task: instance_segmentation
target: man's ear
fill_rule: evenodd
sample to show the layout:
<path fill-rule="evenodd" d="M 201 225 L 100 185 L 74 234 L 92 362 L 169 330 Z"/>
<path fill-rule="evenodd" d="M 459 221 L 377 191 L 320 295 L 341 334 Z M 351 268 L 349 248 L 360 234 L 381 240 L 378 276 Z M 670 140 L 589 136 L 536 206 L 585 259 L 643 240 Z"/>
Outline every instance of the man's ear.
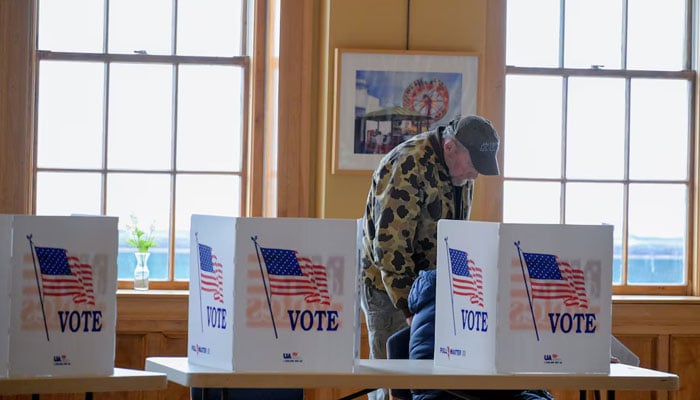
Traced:
<path fill-rule="evenodd" d="M 450 153 L 454 151 L 456 145 L 453 139 L 449 138 L 451 139 L 446 139 L 444 142 L 444 149 L 446 153 Z"/>

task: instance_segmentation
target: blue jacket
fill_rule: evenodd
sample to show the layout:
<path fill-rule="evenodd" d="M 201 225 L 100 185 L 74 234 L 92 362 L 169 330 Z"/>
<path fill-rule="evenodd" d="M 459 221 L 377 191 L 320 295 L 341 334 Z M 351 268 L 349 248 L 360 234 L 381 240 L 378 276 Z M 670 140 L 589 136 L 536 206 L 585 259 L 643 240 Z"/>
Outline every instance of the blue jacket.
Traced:
<path fill-rule="evenodd" d="M 433 359 L 434 352 L 435 328 L 436 270 L 421 270 L 411 289 L 408 299 L 409 310 L 413 315 L 410 331 L 409 354 L 409 359 Z M 412 390 L 412 400 L 462 400 L 466 398 L 471 398 L 478 400 L 553 400 L 551 394 L 545 390 L 527 390 L 523 391 L 513 390 L 462 390 L 452 393 L 441 390 Z"/>
<path fill-rule="evenodd" d="M 420 270 L 417 278 L 414 282 L 411 288 L 408 299 L 409 310 L 413 315 L 411 326 L 409 345 L 409 359 L 433 359 L 435 331 L 435 307 L 436 285 L 436 270 Z M 446 395 L 442 390 L 413 390 L 412 393 L 413 400 L 426 400 L 437 399 Z"/>
<path fill-rule="evenodd" d="M 433 355 L 435 331 L 435 307 L 436 285 L 436 270 L 422 270 L 413 284 L 408 299 L 409 309 L 413 315 L 409 345 L 409 359 L 433 359 Z"/>

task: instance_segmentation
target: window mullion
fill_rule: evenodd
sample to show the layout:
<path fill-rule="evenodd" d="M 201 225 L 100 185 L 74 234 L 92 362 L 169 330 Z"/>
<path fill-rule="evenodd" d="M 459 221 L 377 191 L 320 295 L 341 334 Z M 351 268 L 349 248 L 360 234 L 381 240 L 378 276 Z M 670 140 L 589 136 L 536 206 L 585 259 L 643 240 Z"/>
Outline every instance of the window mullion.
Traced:
<path fill-rule="evenodd" d="M 566 33 L 565 24 L 565 20 L 566 0 L 560 0 L 560 14 L 559 18 L 560 22 L 559 27 L 559 43 L 558 41 L 559 49 L 559 57 L 558 64 L 560 68 L 564 68 L 565 43 L 565 31 Z"/>
<path fill-rule="evenodd" d="M 698 19 L 696 10 L 698 5 L 698 1 L 688 0 L 686 2 L 686 18 L 685 43 L 684 60 L 683 64 L 685 70 L 694 70 L 698 66 L 696 50 L 698 45 L 697 19 Z"/>
<path fill-rule="evenodd" d="M 171 162 L 170 183 L 171 187 L 170 194 L 170 220 L 169 235 L 171 239 L 168 245 L 169 249 L 168 276 L 170 280 L 175 280 L 176 234 L 176 215 L 177 165 L 177 155 L 178 109 L 179 87 L 178 83 L 179 77 L 179 64 L 172 64 L 172 93 L 171 106 L 172 110 L 171 117 Z M 173 0 L 173 14 L 171 25 L 171 54 L 175 57 L 177 50 L 177 32 L 178 10 L 178 0 Z"/>
<path fill-rule="evenodd" d="M 565 76 L 566 77 L 562 77 L 562 107 L 561 111 L 562 115 L 561 128 L 561 162 L 560 177 L 561 181 L 560 210 L 560 219 L 561 223 L 566 223 L 566 188 L 567 178 L 566 174 L 567 158 L 567 142 L 568 106 L 568 86 L 569 78 Z"/>
<path fill-rule="evenodd" d="M 103 112 L 102 141 L 103 139 L 102 148 L 102 160 L 101 183 L 102 185 L 101 208 L 103 215 L 107 215 L 107 180 L 108 158 L 109 118 L 109 99 L 110 73 L 111 63 L 104 63 L 103 69 L 104 73 L 103 102 Z"/>
<path fill-rule="evenodd" d="M 171 171 L 170 212 L 170 236 L 172 239 L 169 244 L 170 251 L 169 264 L 169 275 L 170 279 L 174 279 L 175 275 L 175 262 L 176 214 L 177 172 L 177 154 L 178 114 L 179 82 L 179 65 L 175 64 L 173 66 L 172 93 L 172 118 L 171 129 L 172 133 L 171 142 Z"/>
<path fill-rule="evenodd" d="M 628 77 L 625 81 L 625 97 L 624 136 L 624 158 L 623 179 L 625 183 L 623 185 L 623 205 L 622 232 L 621 277 L 621 286 L 625 287 L 628 286 L 629 250 L 629 204 L 630 178 L 630 162 L 631 122 L 631 78 Z"/>
<path fill-rule="evenodd" d="M 629 11 L 629 5 L 628 0 L 622 0 L 622 8 L 623 6 L 622 15 L 622 29 L 621 36 L 622 34 L 621 43 L 621 69 L 626 71 L 627 67 L 627 55 L 628 33 Z"/>
<path fill-rule="evenodd" d="M 103 215 L 107 215 L 107 177 L 108 159 L 109 119 L 109 98 L 110 76 L 111 64 L 105 60 L 103 67 L 104 72 L 103 101 L 102 152 L 102 157 L 101 188 L 102 192 L 101 201 L 101 211 Z M 103 38 L 102 49 L 103 53 L 107 53 L 108 49 L 109 35 L 109 4 L 110 0 L 105 0 L 103 15 Z"/>

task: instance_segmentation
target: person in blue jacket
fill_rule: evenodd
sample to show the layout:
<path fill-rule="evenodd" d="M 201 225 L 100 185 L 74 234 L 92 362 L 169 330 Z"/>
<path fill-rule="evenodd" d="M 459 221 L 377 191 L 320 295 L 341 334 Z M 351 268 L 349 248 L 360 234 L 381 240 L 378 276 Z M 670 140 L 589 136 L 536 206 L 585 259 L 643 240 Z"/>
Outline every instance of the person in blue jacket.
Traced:
<path fill-rule="evenodd" d="M 433 359 L 435 335 L 435 318 L 436 270 L 422 270 L 412 286 L 409 295 L 408 301 L 409 309 L 413 315 L 410 328 L 409 359 Z M 460 390 L 456 391 L 434 390 L 412 390 L 412 400 L 555 400 L 547 390 Z"/>

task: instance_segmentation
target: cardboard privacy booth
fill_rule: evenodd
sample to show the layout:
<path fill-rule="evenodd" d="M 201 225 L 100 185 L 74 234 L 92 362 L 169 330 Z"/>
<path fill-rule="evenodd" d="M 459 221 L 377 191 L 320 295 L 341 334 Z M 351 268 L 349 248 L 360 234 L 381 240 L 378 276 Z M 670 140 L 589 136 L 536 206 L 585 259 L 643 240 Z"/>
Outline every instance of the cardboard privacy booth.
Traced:
<path fill-rule="evenodd" d="M 613 226 L 510 224 L 443 220 L 438 223 L 438 239 L 435 364 L 479 371 L 509 373 L 532 372 L 608 373 L 610 359 Z"/>
<path fill-rule="evenodd" d="M 188 359 L 191 363 L 236 371 L 352 371 L 358 350 L 355 335 L 359 330 L 357 295 L 356 221 L 290 218 L 241 218 L 193 215 L 191 221 L 190 293 L 189 303 Z"/>
<path fill-rule="evenodd" d="M 0 376 L 77 375 L 111 375 L 114 369 L 116 312 L 118 219 L 110 217 L 69 217 L 0 215 Z"/>

